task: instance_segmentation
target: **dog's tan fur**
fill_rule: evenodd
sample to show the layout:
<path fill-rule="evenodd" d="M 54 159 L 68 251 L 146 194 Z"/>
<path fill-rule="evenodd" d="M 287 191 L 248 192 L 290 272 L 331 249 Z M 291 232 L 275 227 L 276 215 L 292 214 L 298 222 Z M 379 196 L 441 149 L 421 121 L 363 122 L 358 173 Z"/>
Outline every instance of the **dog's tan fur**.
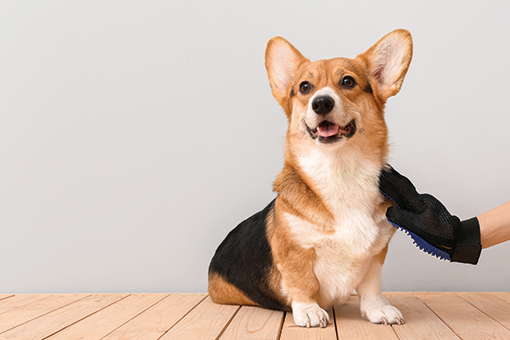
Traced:
<path fill-rule="evenodd" d="M 394 229 L 385 221 L 385 211 L 389 204 L 380 195 L 378 189 L 378 177 L 388 160 L 388 134 L 384 116 L 384 107 L 387 99 L 399 92 L 412 57 L 412 42 L 410 34 L 404 30 L 397 30 L 387 35 L 364 53 L 353 59 L 339 58 L 311 62 L 282 37 L 275 37 L 268 42 L 266 53 L 266 66 L 273 95 L 285 111 L 289 123 L 286 138 L 284 167 L 274 183 L 274 189 L 278 194 L 272 212 L 266 219 L 266 233 L 274 266 L 269 275 L 270 286 L 279 301 L 293 311 L 296 324 L 302 326 L 325 326 L 329 319 L 324 309 L 345 302 L 354 287 L 361 297 L 361 311 L 370 321 L 380 323 L 403 323 L 403 318 L 399 311 L 388 303 L 380 293 L 381 270 Z M 311 132 L 322 118 L 314 114 L 311 108 L 312 99 L 325 93 L 335 99 L 335 109 L 326 117 L 342 128 L 354 120 L 357 128 L 355 134 L 328 145 L 321 144 L 320 138 L 314 139 Z M 212 299 L 221 303 L 257 304 L 220 277 L 211 277 L 209 288 Z M 347 76 L 355 78 L 355 87 L 344 87 L 340 82 Z M 313 90 L 307 93 L 300 92 L 300 86 L 306 81 L 313 85 Z"/>
<path fill-rule="evenodd" d="M 254 302 L 236 287 L 217 274 L 209 276 L 209 281 L 208 290 L 210 295 L 216 303 L 225 304 L 233 304 L 244 305 L 259 306 Z"/>

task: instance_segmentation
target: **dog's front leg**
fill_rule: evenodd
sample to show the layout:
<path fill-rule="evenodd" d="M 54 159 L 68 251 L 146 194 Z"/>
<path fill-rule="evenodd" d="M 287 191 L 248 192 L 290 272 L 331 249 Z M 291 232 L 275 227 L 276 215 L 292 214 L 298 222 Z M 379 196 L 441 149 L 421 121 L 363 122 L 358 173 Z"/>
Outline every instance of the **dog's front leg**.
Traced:
<path fill-rule="evenodd" d="M 305 250 L 301 249 L 300 251 L 289 251 L 284 262 L 278 265 L 282 278 L 282 285 L 283 295 L 287 297 L 292 309 L 293 316 L 295 324 L 302 327 L 326 327 L 329 323 L 329 316 L 327 312 L 318 305 L 317 300 L 317 296 L 319 289 L 319 282 L 313 271 L 313 259 L 315 254 L 313 249 Z"/>
<path fill-rule="evenodd" d="M 296 325 L 303 327 L 326 327 L 330 322 L 328 313 L 323 309 L 314 301 L 300 302 L 292 301 L 292 309 L 294 321 Z"/>
<path fill-rule="evenodd" d="M 373 323 L 386 324 L 403 324 L 404 320 L 400 311 L 389 303 L 381 293 L 380 287 L 381 283 L 382 267 L 387 251 L 387 246 L 381 253 L 373 258 L 363 279 L 356 289 L 360 297 L 360 308 L 362 316 L 366 316 L 369 321 Z"/>

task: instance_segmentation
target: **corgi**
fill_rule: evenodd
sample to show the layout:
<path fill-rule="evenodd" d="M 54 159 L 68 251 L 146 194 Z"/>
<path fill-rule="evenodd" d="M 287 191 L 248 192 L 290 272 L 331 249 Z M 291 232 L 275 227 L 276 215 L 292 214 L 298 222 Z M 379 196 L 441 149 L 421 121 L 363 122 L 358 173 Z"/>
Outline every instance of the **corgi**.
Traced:
<path fill-rule="evenodd" d="M 273 184 L 277 197 L 261 211 L 242 222 L 228 234 L 216 251 L 210 264 L 208 291 L 211 298 L 216 303 L 260 306 L 266 308 L 292 312 L 296 325 L 306 327 L 325 327 L 330 322 L 327 309 L 345 303 L 355 289 L 359 295 L 361 314 L 373 323 L 402 324 L 404 319 L 400 311 L 388 303 L 381 293 L 381 275 L 390 240 L 396 229 L 386 220 L 385 211 L 391 204 L 379 192 L 379 174 L 386 165 L 388 156 L 388 130 L 383 116 L 386 100 L 399 92 L 412 58 L 412 38 L 408 31 L 400 29 L 389 33 L 366 51 L 353 59 L 336 58 L 311 62 L 283 37 L 274 37 L 268 42 L 265 54 L 265 64 L 273 96 L 282 107 L 288 119 L 285 149 L 285 165 Z"/>

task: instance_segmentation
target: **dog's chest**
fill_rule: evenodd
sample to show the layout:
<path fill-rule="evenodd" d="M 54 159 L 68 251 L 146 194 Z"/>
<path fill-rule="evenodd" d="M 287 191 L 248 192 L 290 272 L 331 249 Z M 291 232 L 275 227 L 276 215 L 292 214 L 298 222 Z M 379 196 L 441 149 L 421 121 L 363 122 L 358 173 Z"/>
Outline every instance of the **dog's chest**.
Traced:
<path fill-rule="evenodd" d="M 323 226 L 318 226 L 292 215 L 287 215 L 288 225 L 297 242 L 306 249 L 313 248 L 315 252 L 314 272 L 320 284 L 319 297 L 320 304 L 325 306 L 343 303 L 362 279 L 374 255 L 378 254 L 387 244 L 392 234 L 391 227 L 386 221 L 385 214 L 379 206 L 382 200 L 378 188 L 379 167 L 367 164 L 363 167 L 346 164 L 339 166 L 326 160 L 322 157 L 312 157 L 308 159 L 302 159 L 301 165 L 314 181 L 324 201 L 334 216 L 335 222 L 332 229 L 324 230 Z"/>
<path fill-rule="evenodd" d="M 320 283 L 319 300 L 325 308 L 330 305 L 343 303 L 362 279 L 373 256 L 379 253 L 387 244 L 391 235 L 391 227 L 383 219 L 384 214 L 380 213 L 372 214 L 364 214 L 360 212 L 354 212 L 341 219 L 339 224 L 335 226 L 334 232 L 326 233 L 319 227 L 290 214 L 285 216 L 294 239 L 305 249 L 313 248 L 315 252 L 314 273 Z"/>

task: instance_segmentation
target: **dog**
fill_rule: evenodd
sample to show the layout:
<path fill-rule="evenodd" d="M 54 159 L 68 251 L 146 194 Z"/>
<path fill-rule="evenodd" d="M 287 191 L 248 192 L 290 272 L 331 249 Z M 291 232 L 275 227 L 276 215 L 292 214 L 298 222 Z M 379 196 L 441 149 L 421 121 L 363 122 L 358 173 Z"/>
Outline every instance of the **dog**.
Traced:
<path fill-rule="evenodd" d="M 379 173 L 386 167 L 388 155 L 388 130 L 383 116 L 386 100 L 399 92 L 412 58 L 412 37 L 408 31 L 401 29 L 389 33 L 366 51 L 353 59 L 336 58 L 311 62 L 283 37 L 274 37 L 268 42 L 265 54 L 265 64 L 273 95 L 283 109 L 288 119 L 285 149 L 285 164 L 274 183 L 275 199 L 261 211 L 242 222 L 228 234 L 216 251 L 210 264 L 208 292 L 214 302 L 222 304 L 250 305 L 285 311 L 291 311 L 296 325 L 306 327 L 326 327 L 330 322 L 327 310 L 334 306 L 344 304 L 354 290 L 359 294 L 361 314 L 373 323 L 390 324 L 403 324 L 403 315 L 382 296 L 380 287 L 382 268 L 388 249 L 388 244 L 396 229 L 385 218 L 385 211 L 391 204 L 380 193 L 378 183 Z"/>

